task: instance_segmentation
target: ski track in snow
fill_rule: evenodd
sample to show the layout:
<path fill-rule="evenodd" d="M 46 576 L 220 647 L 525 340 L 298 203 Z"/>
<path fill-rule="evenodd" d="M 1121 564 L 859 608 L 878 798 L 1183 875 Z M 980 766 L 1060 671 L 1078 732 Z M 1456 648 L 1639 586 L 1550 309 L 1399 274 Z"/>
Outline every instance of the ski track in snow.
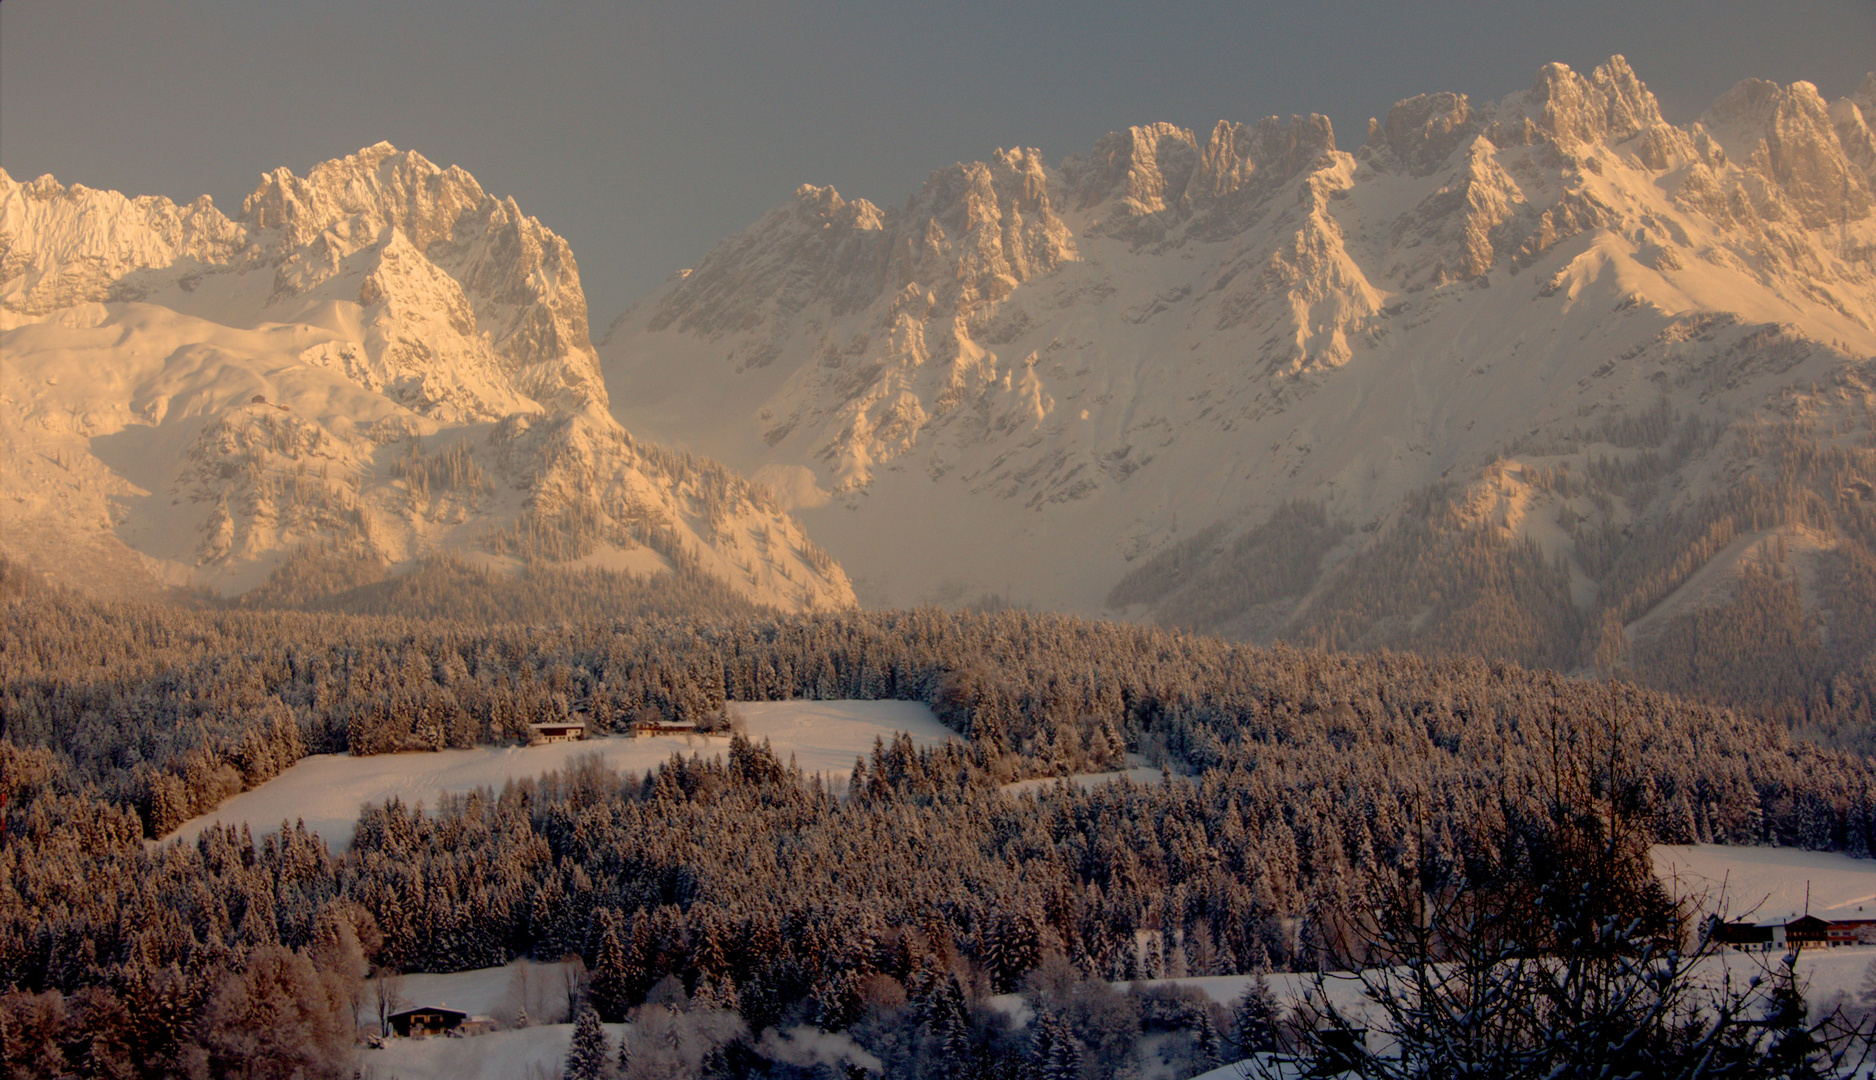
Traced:
<path fill-rule="evenodd" d="M 257 835 L 278 829 L 282 823 L 300 820 L 337 852 L 349 846 L 360 807 L 394 798 L 433 806 L 441 793 L 460 794 L 484 788 L 499 790 L 507 780 L 535 777 L 595 756 L 607 767 L 631 773 L 652 770 L 675 754 L 723 756 L 731 743 L 728 735 L 637 738 L 618 736 L 529 747 L 491 747 L 355 757 L 348 755 L 311 755 L 271 780 L 230 799 L 214 811 L 186 822 L 163 840 L 193 841 L 214 822 L 248 827 Z M 746 735 L 758 743 L 766 739 L 783 765 L 792 761 L 808 775 L 819 774 L 843 792 L 856 757 L 870 754 L 876 739 L 888 741 L 904 730 L 919 747 L 935 746 L 956 737 L 923 703 L 900 701 L 797 701 L 730 703 L 744 719 Z"/>

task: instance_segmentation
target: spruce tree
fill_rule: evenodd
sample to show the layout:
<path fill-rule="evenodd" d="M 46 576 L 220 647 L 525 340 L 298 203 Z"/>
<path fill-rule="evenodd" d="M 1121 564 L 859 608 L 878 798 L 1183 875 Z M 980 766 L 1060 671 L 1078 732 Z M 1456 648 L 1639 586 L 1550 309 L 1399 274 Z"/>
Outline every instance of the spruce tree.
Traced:
<path fill-rule="evenodd" d="M 1206 1005 L 1199 1005 L 1197 1013 L 1196 1035 L 1203 1065 L 1208 1070 L 1216 1068 L 1224 1063 L 1220 1037 L 1212 1017 L 1210 1007 Z"/>
<path fill-rule="evenodd" d="M 1276 1025 L 1280 1012 L 1280 1007 L 1265 975 L 1260 972 L 1246 987 L 1232 1007 L 1233 1033 L 1240 1052 L 1245 1055 L 1260 1051 L 1269 1051 L 1278 1049 Z"/>
<path fill-rule="evenodd" d="M 630 1007 L 631 977 L 627 953 L 614 929 L 609 925 L 603 933 L 597 954 L 589 994 L 592 1005 L 604 1019 L 615 1022 L 624 1020 L 626 1011 Z"/>
<path fill-rule="evenodd" d="M 611 1049 L 599 1016 L 592 1008 L 582 1010 L 575 1024 L 563 1072 L 564 1080 L 603 1080 L 607 1075 Z"/>

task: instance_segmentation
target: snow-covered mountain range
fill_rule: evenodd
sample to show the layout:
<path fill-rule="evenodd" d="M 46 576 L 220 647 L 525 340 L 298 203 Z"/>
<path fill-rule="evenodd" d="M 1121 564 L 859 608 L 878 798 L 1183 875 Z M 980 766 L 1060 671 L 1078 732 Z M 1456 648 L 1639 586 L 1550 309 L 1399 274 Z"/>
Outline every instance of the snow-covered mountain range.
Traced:
<path fill-rule="evenodd" d="M 269 173 L 232 220 L 203 198 L 188 204 L 0 176 L 0 547 L 51 573 L 108 590 L 138 581 L 240 592 L 260 582 L 285 555 L 311 543 L 349 548 L 390 566 L 447 551 L 497 566 L 530 559 L 648 572 L 681 563 L 723 580 L 751 598 L 791 610 L 853 603 L 847 578 L 765 491 L 712 462 L 635 439 L 613 419 L 590 337 L 576 262 L 567 243 L 509 201 L 486 194 L 468 174 L 382 143 L 300 175 Z"/>
<path fill-rule="evenodd" d="M 1347 153 L 1322 116 L 1219 124 L 1205 136 L 1165 123 L 1127 129 L 1053 165 L 1032 148 L 941 169 L 897 209 L 810 186 L 634 307 L 595 349 L 569 245 L 465 174 L 381 144 L 309 172 L 268 174 L 240 213 L 0 176 L 0 462 L 5 550 L 77 581 L 150 580 L 240 592 L 313 542 L 363 551 L 387 566 L 446 551 L 496 566 L 534 560 L 632 570 L 686 564 L 788 609 L 853 602 L 886 604 L 987 599 L 1340 645 L 1480 650 L 1569 667 L 1653 657 L 1677 686 L 1742 640 L 1782 636 L 1810 679 L 1876 653 L 1876 74 L 1833 103 L 1808 84 L 1741 83 L 1692 124 L 1670 124 L 1620 56 L 1585 76 L 1559 64 L 1497 103 L 1441 92 L 1400 101 Z M 1688 621 L 1729 604 L 1737 617 L 1703 630 Z"/>
<path fill-rule="evenodd" d="M 1813 557 L 1841 548 L 1870 486 L 1876 314 L 1876 74 L 1834 103 L 1809 84 L 1740 83 L 1694 124 L 1670 125 L 1626 61 L 1617 56 L 1587 75 L 1550 64 L 1528 89 L 1490 103 L 1441 92 L 1399 101 L 1349 153 L 1321 115 L 1219 124 L 1205 136 L 1165 123 L 1127 129 L 1053 165 L 1033 148 L 940 169 L 896 209 L 810 185 L 628 312 L 599 344 L 615 415 L 634 430 L 709 454 L 768 483 L 853 575 L 863 602 L 892 604 L 1001 595 L 1042 608 L 1148 617 L 1255 635 L 1286 630 L 1336 644 L 1425 644 L 1415 634 L 1479 604 L 1480 573 L 1527 615 L 1562 597 L 1552 630 L 1591 634 L 1614 617 L 1631 637 L 1775 553 L 1813 588 Z M 1822 491 L 1836 487 L 1794 511 L 1787 481 Z M 1740 510 L 1761 484 L 1773 511 Z"/>

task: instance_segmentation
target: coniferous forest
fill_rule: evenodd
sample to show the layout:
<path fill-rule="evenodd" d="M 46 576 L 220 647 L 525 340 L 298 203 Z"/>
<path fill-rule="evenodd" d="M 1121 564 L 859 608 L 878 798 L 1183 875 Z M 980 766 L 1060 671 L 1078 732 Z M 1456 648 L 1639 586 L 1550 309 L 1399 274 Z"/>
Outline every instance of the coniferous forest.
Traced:
<path fill-rule="evenodd" d="M 1245 1000 L 1233 1015 L 1179 989 L 1114 991 L 1111 980 L 1333 968 L 1363 960 L 1369 881 L 1403 875 L 1435 893 L 1534 833 L 1560 798 L 1608 808 L 1648 841 L 1777 844 L 1869 855 L 1876 819 L 1876 768 L 1868 758 L 1797 739 L 1783 721 L 1633 687 L 1475 660 L 1254 647 L 1179 632 L 1025 613 L 917 610 L 782 617 L 726 602 L 687 617 L 649 601 L 633 619 L 542 624 L 100 602 L 55 589 L 0 563 L 6 622 L 0 644 L 0 1050 L 9 1076 L 320 1076 L 346 1069 L 368 973 L 458 971 L 532 957 L 584 971 L 577 1003 L 606 1021 L 641 1018 L 607 1068 L 629 1075 L 826 1075 L 779 1052 L 769 1029 L 841 1031 L 892 1075 L 1111 1076 L 1139 1039 L 1164 1035 L 1196 1072 L 1258 1046 L 1270 1003 Z M 620 775 L 593 764 L 422 808 L 397 802 L 367 808 L 342 854 L 291 821 L 262 836 L 214 827 L 190 845 L 154 840 L 311 753 L 371 754 L 525 741 L 528 723 L 581 709 L 602 732 L 645 718 L 712 720 L 731 702 L 797 697 L 920 700 L 960 737 L 937 750 L 883 743 L 857 765 L 846 797 L 740 736 L 724 761 L 675 756 L 651 774 Z M 1165 782 L 1004 792 L 1009 781 L 1119 768 L 1130 752 L 1163 765 Z M 985 1001 L 1021 991 L 1038 1019 L 1020 1030 Z M 690 1073 L 646 1071 L 677 1046 L 697 1048 Z"/>

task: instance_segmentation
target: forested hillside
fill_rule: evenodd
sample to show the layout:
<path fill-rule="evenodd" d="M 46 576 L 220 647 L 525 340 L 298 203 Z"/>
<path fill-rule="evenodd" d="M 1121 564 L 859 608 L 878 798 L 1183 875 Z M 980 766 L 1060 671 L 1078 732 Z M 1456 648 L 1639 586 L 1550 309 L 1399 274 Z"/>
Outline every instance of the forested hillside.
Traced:
<path fill-rule="evenodd" d="M 0 978 L 12 1054 L 62 1052 L 79 1075 L 189 1075 L 195 1061 L 234 1062 L 255 1053 L 256 1009 L 299 1009 L 271 1023 L 279 1054 L 349 1037 L 348 997 L 364 967 L 443 971 L 576 953 L 590 973 L 589 1002 L 610 1018 L 656 993 L 738 1015 L 750 1030 L 804 1023 L 849 1032 L 898 1075 L 939 1075 L 962 1053 L 1013 1066 L 1038 1052 L 981 1006 L 990 991 L 1051 985 L 1076 1045 L 1094 1046 L 1102 1027 L 1081 980 L 1316 967 L 1351 955 L 1360 881 L 1380 867 L 1442 880 L 1508 824 L 1535 820 L 1560 787 L 1668 841 L 1774 842 L 1867 854 L 1876 817 L 1876 765 L 1796 740 L 1781 724 L 1640 689 L 1474 661 L 1258 648 L 1174 632 L 1007 611 L 987 616 L 923 610 L 786 617 L 735 615 L 533 627 L 299 613 L 180 609 L 87 601 L 6 569 L 1 709 Z M 365 753 L 518 740 L 531 722 L 584 704 L 601 729 L 644 715 L 709 716 L 730 701 L 794 696 L 923 700 L 966 739 L 938 751 L 881 745 L 842 801 L 759 746 L 739 743 L 725 764 L 675 759 L 647 778 L 589 768 L 435 806 L 371 808 L 343 856 L 296 827 L 260 838 L 211 829 L 194 845 L 149 846 L 147 839 L 314 751 Z M 1010 795 L 997 788 L 1011 779 L 1114 768 L 1128 750 L 1165 764 L 1167 782 Z M 1196 1047 L 1224 1021 L 1200 1008 L 1135 999 L 1131 1031 L 1177 1030 Z"/>

